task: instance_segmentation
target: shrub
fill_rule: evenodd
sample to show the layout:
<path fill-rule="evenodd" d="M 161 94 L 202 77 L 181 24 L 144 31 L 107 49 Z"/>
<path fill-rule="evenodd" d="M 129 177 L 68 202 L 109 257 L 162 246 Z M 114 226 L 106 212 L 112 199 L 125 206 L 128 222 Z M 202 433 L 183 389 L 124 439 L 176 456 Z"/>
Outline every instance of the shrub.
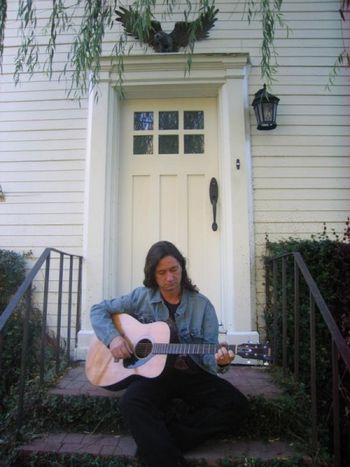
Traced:
<path fill-rule="evenodd" d="M 350 345 L 350 234 L 348 219 L 342 240 L 334 231 L 330 235 L 325 224 L 322 233 L 305 240 L 291 238 L 277 242 L 267 242 L 267 249 L 269 254 L 266 258 L 266 265 L 271 264 L 269 259 L 287 252 L 299 252 L 302 256 L 345 340 Z M 321 314 L 316 311 L 317 391 L 318 403 L 317 408 L 320 439 L 326 440 L 328 436 L 327 428 L 330 422 L 330 409 L 332 402 L 331 338 Z M 309 292 L 304 281 L 300 278 L 299 329 L 300 340 L 299 345 L 299 378 L 307 389 L 310 385 L 310 335 L 309 312 Z M 282 306 L 281 265 L 279 264 L 277 289 L 275 295 L 277 302 L 277 308 L 272 307 L 272 272 L 270 267 L 266 267 L 266 275 L 268 295 L 265 313 L 268 338 L 273 342 L 277 335 L 277 344 L 274 350 L 278 362 L 281 362 L 282 354 Z M 286 289 L 287 307 L 287 339 L 284 343 L 287 347 L 287 365 L 293 372 L 294 354 L 294 292 L 293 261 L 292 257 L 286 257 L 287 277 Z M 343 427 L 341 436 L 350 436 L 348 417 L 350 410 L 350 395 L 349 386 L 350 375 L 340 361 L 339 366 L 342 377 L 340 389 L 342 395 L 340 409 Z M 348 461 L 350 453 L 346 452 L 344 456 Z M 277 321 L 273 315 L 275 309 L 277 313 Z"/>
<path fill-rule="evenodd" d="M 22 255 L 13 251 L 3 250 L 0 249 L 0 313 L 5 308 L 12 294 L 14 294 L 19 286 L 23 281 L 25 277 L 25 259 L 26 255 Z"/>

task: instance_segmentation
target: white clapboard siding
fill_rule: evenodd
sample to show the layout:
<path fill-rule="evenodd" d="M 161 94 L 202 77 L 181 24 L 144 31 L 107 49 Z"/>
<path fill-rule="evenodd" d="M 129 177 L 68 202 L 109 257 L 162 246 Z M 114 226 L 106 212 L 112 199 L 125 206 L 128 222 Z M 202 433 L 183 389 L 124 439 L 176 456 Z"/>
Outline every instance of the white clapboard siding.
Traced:
<path fill-rule="evenodd" d="M 350 20 L 343 24 L 338 13 L 340 0 L 284 0 L 282 7 L 283 17 L 291 30 L 288 38 L 285 29 L 277 27 L 275 45 L 279 73 L 270 91 L 280 98 L 277 129 L 270 132 L 257 131 L 253 109 L 249 108 L 252 169 L 252 200 L 256 261 L 257 319 L 260 324 L 264 300 L 264 276 L 262 258 L 266 248 L 266 234 L 272 242 L 290 237 L 308 238 L 322 232 L 324 221 L 329 229 L 342 234 L 345 221 L 350 212 L 350 69 L 342 69 L 330 90 L 326 88 L 329 74 L 337 56 L 344 47 L 344 38 L 350 38 Z M 84 195 L 86 176 L 85 170 L 88 105 L 86 97 L 78 101 L 67 97 L 70 80 L 61 76 L 73 38 L 71 31 L 59 35 L 53 76 L 50 82 L 44 73 L 35 72 L 30 80 L 24 73 L 20 86 L 13 85 L 14 62 L 20 38 L 16 19 L 18 0 L 9 0 L 3 69 L 0 79 L 0 183 L 7 199 L 0 204 L 0 247 L 23 251 L 32 250 L 34 260 L 46 246 L 50 246 L 82 254 L 84 219 Z M 258 16 L 248 26 L 245 1 L 221 0 L 216 2 L 219 9 L 218 19 L 207 40 L 197 42 L 194 53 L 249 53 L 251 64 L 249 75 L 249 103 L 263 84 L 259 66 L 261 54 L 261 22 Z M 52 4 L 49 0 L 36 1 L 41 62 L 46 60 L 48 39 L 44 30 Z M 177 4 L 171 17 L 163 17 L 164 2 L 157 2 L 155 16 L 169 32 L 176 21 L 182 20 L 186 4 L 184 0 Z M 111 54 L 122 26 L 116 21 L 111 30 L 106 31 L 102 54 Z M 130 38 L 131 53 L 144 53 L 144 49 Z M 82 4 L 76 11 L 77 30 L 83 11 Z M 54 301 L 49 321 L 55 322 Z M 153 54 L 152 48 L 148 48 L 146 54 Z"/>

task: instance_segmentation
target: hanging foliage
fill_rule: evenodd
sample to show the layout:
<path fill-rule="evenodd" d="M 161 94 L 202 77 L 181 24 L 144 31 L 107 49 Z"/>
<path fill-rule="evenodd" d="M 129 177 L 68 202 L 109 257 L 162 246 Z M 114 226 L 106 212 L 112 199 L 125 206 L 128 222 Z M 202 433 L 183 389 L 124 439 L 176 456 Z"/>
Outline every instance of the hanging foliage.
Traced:
<path fill-rule="evenodd" d="M 1 66 L 4 47 L 4 43 L 5 27 L 7 15 L 7 4 L 6 0 L 5 0 L 0 3 L 0 64 Z"/>
<path fill-rule="evenodd" d="M 17 17 L 20 23 L 21 42 L 16 56 L 14 78 L 17 84 L 25 71 L 31 75 L 37 71 L 45 71 L 52 78 L 59 34 L 73 33 L 73 41 L 62 74 L 70 80 L 69 94 L 84 95 L 89 87 L 94 88 L 98 81 L 103 41 L 106 32 L 116 30 L 117 18 L 116 10 L 120 9 L 118 0 L 77 0 L 73 1 L 53 0 L 48 21 L 44 29 L 38 26 L 35 0 L 19 0 Z M 281 9 L 283 0 L 245 0 L 245 14 L 249 24 L 254 20 L 260 20 L 262 27 L 261 58 L 261 77 L 269 86 L 278 70 L 274 43 L 276 27 L 288 29 L 284 22 Z M 159 22 L 155 20 L 154 12 L 157 0 L 134 0 L 127 11 L 132 11 L 133 22 L 121 32 L 112 52 L 112 56 L 117 58 L 119 81 L 122 82 L 123 70 L 123 58 L 130 50 L 129 32 L 131 25 L 134 34 L 143 48 L 147 46 L 152 25 Z M 195 2 L 185 0 L 184 21 L 181 22 L 186 31 L 187 41 L 179 46 L 187 58 L 187 72 L 190 68 L 195 41 L 201 38 L 199 32 L 205 29 L 204 21 L 208 19 L 210 28 L 215 23 L 217 11 L 214 0 L 199 0 Z M 3 56 L 7 6 L 7 0 L 2 0 L 0 8 L 0 64 Z M 40 54 L 41 48 L 38 38 L 43 33 L 49 37 L 45 52 L 46 60 L 42 63 Z M 164 0 L 165 16 L 171 15 L 178 3 L 174 0 Z M 188 21 L 191 15 L 198 18 L 194 21 Z M 80 24 L 75 23 L 80 15 Z"/>
<path fill-rule="evenodd" d="M 249 24 L 256 17 L 260 18 L 262 26 L 261 61 L 260 65 L 261 69 L 261 76 L 269 85 L 273 81 L 277 71 L 277 54 L 274 45 L 276 26 L 287 29 L 287 37 L 289 34 L 289 29 L 283 19 L 282 10 L 281 12 L 283 0 L 261 0 L 258 2 L 255 0 L 247 0 L 248 15 L 247 15 Z"/>
<path fill-rule="evenodd" d="M 344 66 L 350 67 L 350 55 L 348 47 L 346 46 L 343 32 L 343 28 L 344 24 L 349 16 L 350 12 L 350 0 L 342 0 L 342 5 L 339 10 L 339 14 L 341 19 L 341 24 L 342 32 L 344 47 L 338 55 L 336 59 L 332 68 L 329 73 L 329 78 L 327 86 L 329 90 L 334 83 L 339 73 L 341 68 Z"/>

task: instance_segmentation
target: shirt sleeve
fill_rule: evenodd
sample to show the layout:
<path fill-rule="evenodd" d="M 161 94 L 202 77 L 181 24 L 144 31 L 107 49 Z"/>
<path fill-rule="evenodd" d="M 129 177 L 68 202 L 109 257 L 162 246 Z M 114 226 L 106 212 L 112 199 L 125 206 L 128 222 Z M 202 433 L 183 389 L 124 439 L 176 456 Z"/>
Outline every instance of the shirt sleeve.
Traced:
<path fill-rule="evenodd" d="M 205 342 L 213 344 L 218 344 L 218 334 L 219 326 L 217 317 L 214 306 L 208 299 L 205 309 L 203 325 L 203 338 Z M 205 366 L 213 370 L 214 368 L 218 372 L 222 372 L 216 363 L 215 354 L 206 354 L 202 356 L 202 361 Z"/>
<path fill-rule="evenodd" d="M 107 346 L 109 345 L 114 338 L 120 335 L 112 320 L 112 314 L 125 312 L 129 314 L 132 310 L 132 294 L 128 294 L 111 300 L 105 300 L 98 304 L 93 305 L 90 312 L 90 318 L 92 326 L 97 337 L 100 340 Z"/>

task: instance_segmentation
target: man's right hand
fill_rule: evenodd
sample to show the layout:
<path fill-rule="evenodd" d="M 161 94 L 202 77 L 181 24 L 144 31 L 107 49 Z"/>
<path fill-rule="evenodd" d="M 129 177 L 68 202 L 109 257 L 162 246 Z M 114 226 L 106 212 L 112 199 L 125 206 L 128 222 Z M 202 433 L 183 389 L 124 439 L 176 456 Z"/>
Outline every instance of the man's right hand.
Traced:
<path fill-rule="evenodd" d="M 111 342 L 109 346 L 109 348 L 114 358 L 117 362 L 121 359 L 127 358 L 131 356 L 133 352 L 129 344 L 125 338 L 121 336 L 116 336 Z"/>

